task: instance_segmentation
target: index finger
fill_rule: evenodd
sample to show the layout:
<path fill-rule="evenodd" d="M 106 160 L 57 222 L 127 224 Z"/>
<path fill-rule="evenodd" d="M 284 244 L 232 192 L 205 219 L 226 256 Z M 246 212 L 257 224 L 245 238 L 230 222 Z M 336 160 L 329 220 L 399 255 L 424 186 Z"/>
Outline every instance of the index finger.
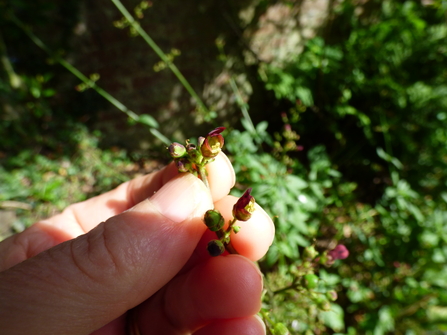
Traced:
<path fill-rule="evenodd" d="M 95 227 L 99 223 L 128 209 L 157 192 L 161 187 L 178 174 L 175 166 L 172 163 L 162 169 L 145 176 L 139 177 L 122 184 L 113 190 L 85 201 L 70 206 L 60 214 L 42 222 L 51 225 L 66 231 L 75 237 L 88 231 Z M 234 171 L 228 158 L 225 154 L 219 153 L 214 162 L 207 164 L 208 178 L 211 188 L 211 194 L 214 201 L 218 201 L 228 194 L 235 182 L 235 176 Z"/>

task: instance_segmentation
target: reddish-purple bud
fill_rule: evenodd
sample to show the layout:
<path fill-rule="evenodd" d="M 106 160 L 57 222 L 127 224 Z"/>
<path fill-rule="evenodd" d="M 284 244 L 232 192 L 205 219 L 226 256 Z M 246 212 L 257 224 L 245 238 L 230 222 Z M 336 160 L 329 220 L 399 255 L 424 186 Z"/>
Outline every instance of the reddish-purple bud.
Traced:
<path fill-rule="evenodd" d="M 218 127 L 209 133 L 203 141 L 203 142 L 200 147 L 203 156 L 208 158 L 212 158 L 217 156 L 221 150 L 224 144 L 224 139 L 222 135 L 220 134 L 226 129 L 223 127 Z"/>
<path fill-rule="evenodd" d="M 242 196 L 241 196 L 233 207 L 233 211 L 232 211 L 234 218 L 235 218 L 240 221 L 246 221 L 250 219 L 255 209 L 255 201 L 254 197 L 250 195 L 252 189 L 248 188 Z"/>
<path fill-rule="evenodd" d="M 347 258 L 349 256 L 349 252 L 347 248 L 342 244 L 338 244 L 333 250 L 329 251 L 328 255 L 333 259 L 331 260 L 343 259 Z"/>
<path fill-rule="evenodd" d="M 191 165 L 188 160 L 184 158 L 179 158 L 181 159 L 175 160 L 175 162 L 178 172 L 182 173 L 190 171 Z"/>

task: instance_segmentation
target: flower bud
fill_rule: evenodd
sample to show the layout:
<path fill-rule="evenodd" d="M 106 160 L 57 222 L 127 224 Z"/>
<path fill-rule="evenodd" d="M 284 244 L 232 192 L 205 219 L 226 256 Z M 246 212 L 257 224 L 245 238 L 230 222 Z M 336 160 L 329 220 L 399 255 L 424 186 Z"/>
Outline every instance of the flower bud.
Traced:
<path fill-rule="evenodd" d="M 241 227 L 237 225 L 233 225 L 232 228 L 235 234 L 236 234 L 240 231 Z"/>
<path fill-rule="evenodd" d="M 193 163 L 197 163 L 202 159 L 202 155 L 199 149 L 197 149 L 196 145 L 192 144 L 188 144 L 186 148 L 189 158 Z"/>
<path fill-rule="evenodd" d="M 208 242 L 207 249 L 210 256 L 215 257 L 221 255 L 225 250 L 225 248 L 222 242 L 218 240 L 210 240 L 212 241 Z"/>
<path fill-rule="evenodd" d="M 338 295 L 336 291 L 335 290 L 331 290 L 326 292 L 326 297 L 331 301 L 336 301 L 338 297 Z"/>
<path fill-rule="evenodd" d="M 347 258 L 349 256 L 349 252 L 347 248 L 342 244 L 338 244 L 333 250 L 329 251 L 328 255 L 329 255 L 332 260 L 343 259 Z"/>
<path fill-rule="evenodd" d="M 313 289 L 317 287 L 318 286 L 319 278 L 314 274 L 306 274 L 304 277 L 304 286 L 309 289 Z"/>
<path fill-rule="evenodd" d="M 172 158 L 179 158 L 184 156 L 185 154 L 186 156 L 186 149 L 182 144 L 175 142 L 168 147 L 168 149 Z"/>
<path fill-rule="evenodd" d="M 310 269 L 312 267 L 312 263 L 308 261 L 304 261 L 302 264 L 302 267 L 306 269 Z"/>
<path fill-rule="evenodd" d="M 330 257 L 328 255 L 328 251 L 324 251 L 318 259 L 318 262 L 323 265 L 331 265 L 329 264 L 328 264 L 330 260 Z"/>
<path fill-rule="evenodd" d="M 240 221 L 246 221 L 250 219 L 255 209 L 255 201 L 254 197 L 250 195 L 250 193 L 252 189 L 248 188 L 242 196 L 236 203 L 233 207 L 233 211 L 232 211 L 234 218 L 235 218 Z"/>
<path fill-rule="evenodd" d="M 182 173 L 185 172 L 189 172 L 191 167 L 191 166 L 190 162 L 186 159 L 185 158 L 181 158 L 177 160 L 175 160 L 175 164 L 177 168 L 178 172 Z"/>
<path fill-rule="evenodd" d="M 319 308 L 324 311 L 330 311 L 331 309 L 331 303 L 330 305 L 329 301 L 322 301 L 321 304 L 318 305 Z"/>
<path fill-rule="evenodd" d="M 313 245 L 305 248 L 303 253 L 304 259 L 314 259 L 318 254 L 318 252 L 316 251 L 314 246 Z"/>
<path fill-rule="evenodd" d="M 278 323 L 274 326 L 273 330 L 273 334 L 276 335 L 290 335 L 290 333 L 286 326 L 282 323 Z"/>
<path fill-rule="evenodd" d="M 203 156 L 209 158 L 213 158 L 217 156 L 221 150 L 224 144 L 224 139 L 222 135 L 220 133 L 226 128 L 222 127 L 218 127 L 209 133 L 203 141 L 200 146 L 200 149 Z"/>
<path fill-rule="evenodd" d="M 210 230 L 215 232 L 218 231 L 223 228 L 225 222 L 223 217 L 218 210 L 209 210 L 205 213 L 204 220 L 206 225 Z"/>

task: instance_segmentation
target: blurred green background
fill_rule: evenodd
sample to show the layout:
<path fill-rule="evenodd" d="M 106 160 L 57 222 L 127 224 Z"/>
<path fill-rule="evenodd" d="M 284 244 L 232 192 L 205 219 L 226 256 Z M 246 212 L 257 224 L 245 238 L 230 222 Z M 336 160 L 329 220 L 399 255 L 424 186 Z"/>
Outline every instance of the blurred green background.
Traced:
<path fill-rule="evenodd" d="M 69 204 L 102 193 L 135 176 L 155 170 L 168 162 L 165 139 L 180 141 L 202 135 L 217 126 L 226 126 L 226 151 L 235 166 L 238 181 L 234 194 L 251 185 L 256 200 L 273 216 L 277 231 L 274 244 L 260 265 L 266 279 L 262 313 L 270 334 L 445 334 L 447 330 L 447 1 L 306 0 L 182 1 L 122 2 L 168 57 L 178 67 L 203 102 L 198 103 L 160 59 L 135 32 L 110 1 L 0 0 L 0 239 L 22 229 L 41 218 L 57 213 Z M 64 59 L 127 106 L 124 114 L 60 64 Z M 338 244 L 344 244 L 350 252 L 349 258 L 325 266 L 320 259 Z M 31 37 L 36 35 L 50 54 L 38 46 Z M 315 284 L 309 283 L 307 274 L 315 274 Z M 333 291 L 339 292 L 334 302 Z"/>

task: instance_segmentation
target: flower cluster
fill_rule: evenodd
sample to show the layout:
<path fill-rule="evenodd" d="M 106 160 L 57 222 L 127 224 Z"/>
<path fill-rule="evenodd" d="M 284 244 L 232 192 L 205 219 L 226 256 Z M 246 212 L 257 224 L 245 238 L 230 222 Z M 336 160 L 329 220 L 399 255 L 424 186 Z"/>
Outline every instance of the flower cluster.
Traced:
<path fill-rule="evenodd" d="M 238 233 L 240 229 L 240 226 L 234 224 L 238 221 L 246 221 L 250 219 L 255 209 L 254 205 L 256 200 L 251 195 L 251 187 L 245 191 L 245 193 L 238 200 L 233 207 L 233 219 L 229 221 L 228 227 L 224 230 L 224 219 L 218 211 L 212 210 L 207 211 L 204 219 L 205 223 L 210 230 L 216 232 L 218 239 L 212 240 L 208 243 L 207 247 L 208 251 L 211 256 L 217 256 L 222 254 L 226 250 L 233 254 L 238 252 L 231 246 L 230 236 L 231 232 Z"/>
<path fill-rule="evenodd" d="M 170 155 L 173 159 L 179 172 L 189 172 L 201 178 L 204 183 L 209 187 L 206 177 L 205 165 L 213 161 L 215 157 L 219 154 L 223 147 L 224 143 L 224 139 L 221 133 L 226 129 L 223 127 L 218 127 L 212 131 L 205 137 L 199 137 L 197 145 L 190 143 L 188 139 L 185 146 L 176 142 L 172 143 L 168 148 Z"/>
<path fill-rule="evenodd" d="M 224 138 L 221 133 L 226 129 L 223 127 L 218 127 L 209 133 L 204 137 L 199 137 L 196 145 L 186 141 L 186 145 L 174 142 L 168 148 L 170 155 L 173 159 L 179 172 L 189 172 L 199 177 L 209 188 L 205 166 L 209 163 L 221 152 L 224 144 Z M 233 208 L 233 219 L 229 221 L 228 227 L 224 229 L 225 220 L 221 214 L 216 210 L 208 210 L 203 218 L 207 228 L 216 233 L 217 239 L 212 240 L 208 243 L 207 250 L 211 256 L 216 256 L 220 255 L 226 250 L 231 253 L 238 253 L 231 245 L 230 236 L 231 232 L 237 233 L 241 227 L 234 224 L 238 221 L 245 221 L 249 220 L 255 208 L 255 200 L 251 194 L 251 188 L 249 188 L 236 203 Z"/>

